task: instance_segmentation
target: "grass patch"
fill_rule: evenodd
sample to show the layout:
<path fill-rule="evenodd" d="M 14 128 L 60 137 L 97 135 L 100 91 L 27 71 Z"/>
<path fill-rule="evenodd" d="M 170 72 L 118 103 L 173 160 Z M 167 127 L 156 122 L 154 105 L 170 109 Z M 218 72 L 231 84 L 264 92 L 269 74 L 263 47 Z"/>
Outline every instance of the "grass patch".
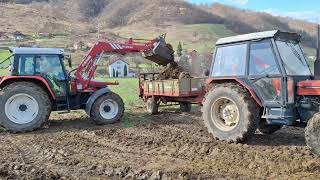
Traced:
<path fill-rule="evenodd" d="M 10 56 L 10 52 L 6 50 L 0 50 L 0 61 L 5 59 Z"/>
<path fill-rule="evenodd" d="M 9 72 L 7 68 L 3 69 L 3 68 L 8 66 L 9 64 L 9 62 L 5 62 L 4 64 L 0 65 L 0 76 L 4 76 L 9 74 Z M 5 50 L 0 50 L 0 62 L 1 62 L 10 56 L 10 52 Z"/>

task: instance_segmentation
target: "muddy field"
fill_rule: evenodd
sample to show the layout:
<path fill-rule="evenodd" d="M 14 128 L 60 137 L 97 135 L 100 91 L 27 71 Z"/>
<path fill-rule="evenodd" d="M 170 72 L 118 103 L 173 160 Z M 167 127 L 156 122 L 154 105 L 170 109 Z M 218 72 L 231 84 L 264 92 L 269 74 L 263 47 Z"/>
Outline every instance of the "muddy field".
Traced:
<path fill-rule="evenodd" d="M 1 152 L 0 161 L 0 179 L 15 179 L 19 178 L 26 179 L 34 178 L 43 179 L 56 179 L 60 178 L 67 179 L 120 179 L 124 178 L 131 179 L 214 179 L 275 179 L 320 179 L 320 159 L 311 154 L 305 146 L 302 128 L 285 128 L 272 135 L 265 135 L 257 134 L 245 144 L 229 144 L 213 140 L 206 130 L 200 118 L 201 114 L 197 110 L 191 114 L 182 114 L 171 110 L 171 111 L 154 116 L 148 116 L 141 108 L 126 114 L 122 122 L 112 125 L 99 127 L 92 124 L 84 113 L 78 112 L 67 115 L 52 114 L 50 127 L 31 133 L 13 135 L 4 132 L 0 133 Z"/>

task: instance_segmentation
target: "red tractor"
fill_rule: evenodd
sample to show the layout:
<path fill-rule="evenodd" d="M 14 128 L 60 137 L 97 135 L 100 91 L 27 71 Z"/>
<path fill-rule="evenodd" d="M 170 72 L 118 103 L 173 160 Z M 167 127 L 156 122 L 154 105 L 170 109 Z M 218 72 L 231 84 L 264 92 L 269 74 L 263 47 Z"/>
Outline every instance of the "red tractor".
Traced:
<path fill-rule="evenodd" d="M 124 103 L 120 96 L 112 92 L 107 85 L 117 85 L 117 83 L 104 82 L 100 82 L 92 80 L 98 65 L 105 53 L 110 53 L 123 54 L 136 52 L 141 53 L 148 59 L 161 65 L 166 65 L 174 60 L 173 52 L 171 48 L 166 44 L 164 35 L 153 40 L 141 41 L 137 42 L 132 39 L 125 43 L 119 43 L 99 42 L 95 43 L 88 54 L 74 71 L 74 76 L 70 76 L 71 72 L 67 72 L 64 63 L 65 59 L 69 59 L 69 64 L 71 67 L 71 59 L 65 57 L 63 49 L 37 48 L 10 48 L 12 54 L 5 62 L 10 61 L 10 76 L 0 77 L 0 124 L 10 131 L 15 132 L 22 132 L 31 131 L 44 125 L 47 121 L 52 111 L 61 111 L 68 112 L 81 109 L 85 110 L 86 112 L 96 124 L 106 124 L 116 122 L 122 117 L 124 110 Z"/>
<path fill-rule="evenodd" d="M 208 130 L 215 138 L 230 142 L 240 142 L 245 140 L 254 134 L 257 129 L 264 133 L 272 133 L 280 129 L 284 126 L 293 126 L 306 127 L 305 132 L 306 143 L 316 154 L 320 155 L 320 114 L 318 113 L 320 108 L 320 81 L 316 79 L 320 78 L 320 53 L 318 48 L 317 59 L 315 65 L 315 76 L 311 73 L 302 49 L 299 44 L 301 36 L 295 33 L 289 33 L 276 31 L 263 32 L 224 38 L 217 41 L 211 69 L 207 81 L 207 91 L 203 103 L 203 118 Z"/>

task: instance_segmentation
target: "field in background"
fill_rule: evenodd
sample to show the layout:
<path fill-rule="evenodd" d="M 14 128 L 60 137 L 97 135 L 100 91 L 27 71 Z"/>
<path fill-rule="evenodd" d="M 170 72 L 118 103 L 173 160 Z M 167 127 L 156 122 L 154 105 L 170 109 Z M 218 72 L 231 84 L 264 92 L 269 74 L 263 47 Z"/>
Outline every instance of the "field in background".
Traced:
<path fill-rule="evenodd" d="M 0 62 L 1 62 L 6 59 L 6 58 L 10 56 L 10 55 L 9 51 L 0 50 Z M 1 69 L 2 66 L 0 64 L 0 76 L 8 75 L 8 69 Z M 6 63 L 4 64 L 3 65 L 3 66 L 7 66 L 8 64 Z"/>
<path fill-rule="evenodd" d="M 200 53 L 208 52 L 212 52 L 215 42 L 220 38 L 234 35 L 236 34 L 229 30 L 223 25 L 219 24 L 200 24 L 184 25 L 179 25 L 171 26 L 160 28 L 154 28 L 149 29 L 144 27 L 146 25 L 133 25 L 134 27 L 129 26 L 118 29 L 115 29 L 115 33 L 123 37 L 130 38 L 130 37 L 146 39 L 147 38 L 151 39 L 158 36 L 162 33 L 167 33 L 167 41 L 174 46 L 172 47 L 176 50 L 178 43 L 181 41 L 183 48 L 189 51 L 196 50 Z"/>
<path fill-rule="evenodd" d="M 107 82 L 113 82 L 118 81 L 119 83 L 119 85 L 115 86 L 109 86 L 113 92 L 117 93 L 118 94 L 123 98 L 126 108 L 126 109 L 131 110 L 135 107 L 138 107 L 144 104 L 141 103 L 143 103 L 141 99 L 139 99 L 138 94 L 139 96 L 138 79 L 136 78 L 103 78 L 99 77 L 101 78 L 97 78 L 97 80 Z"/>

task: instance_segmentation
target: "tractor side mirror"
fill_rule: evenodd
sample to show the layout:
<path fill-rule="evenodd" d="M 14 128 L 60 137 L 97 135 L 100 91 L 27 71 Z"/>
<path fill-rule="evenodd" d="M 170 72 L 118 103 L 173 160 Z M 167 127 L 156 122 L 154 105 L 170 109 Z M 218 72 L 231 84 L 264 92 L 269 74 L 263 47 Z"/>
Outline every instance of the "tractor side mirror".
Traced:
<path fill-rule="evenodd" d="M 209 76 L 210 74 L 210 72 L 207 68 L 204 72 L 205 77 L 206 76 Z"/>
<path fill-rule="evenodd" d="M 68 65 L 71 69 L 72 67 L 72 60 L 71 55 L 65 55 L 65 60 L 69 61 L 68 62 Z"/>

